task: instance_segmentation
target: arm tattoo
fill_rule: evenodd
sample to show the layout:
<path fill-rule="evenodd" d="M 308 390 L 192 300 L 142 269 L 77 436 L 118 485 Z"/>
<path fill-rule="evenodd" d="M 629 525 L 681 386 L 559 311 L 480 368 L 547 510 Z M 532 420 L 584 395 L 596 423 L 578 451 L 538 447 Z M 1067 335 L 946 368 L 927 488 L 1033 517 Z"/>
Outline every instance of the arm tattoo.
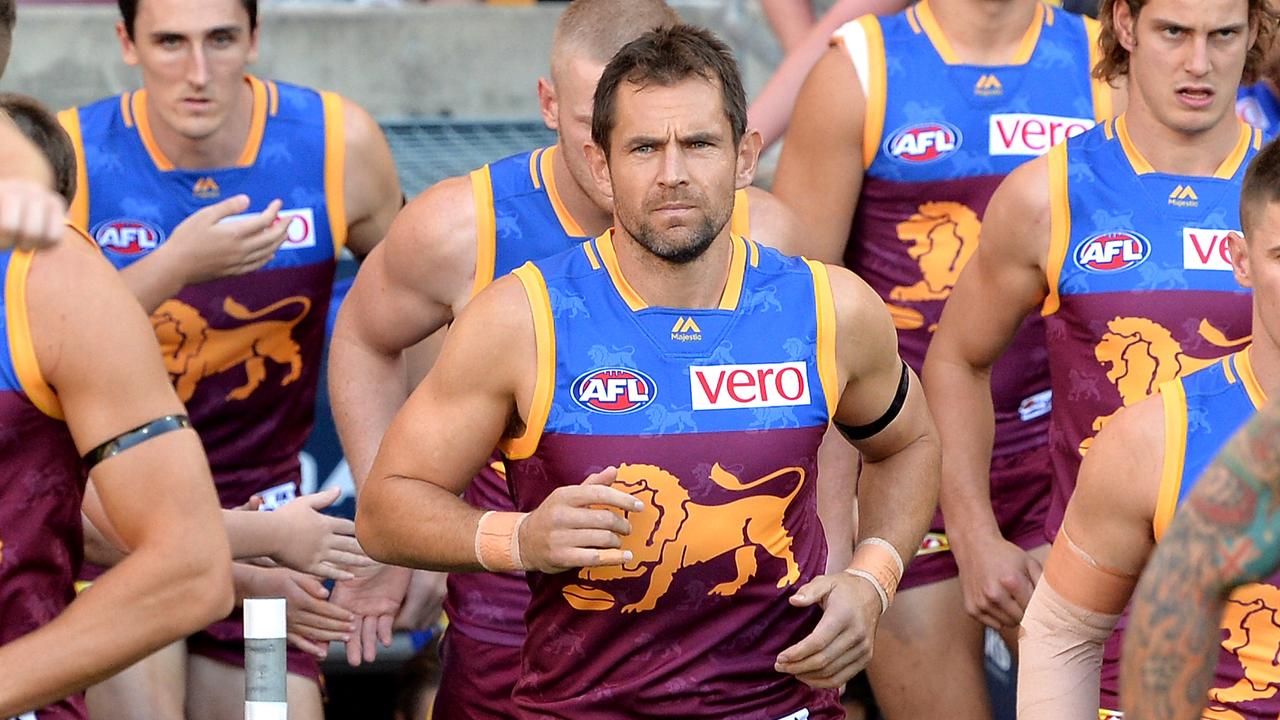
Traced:
<path fill-rule="evenodd" d="M 1157 548 L 1137 589 L 1124 645 L 1122 688 L 1126 720 L 1199 720 L 1218 659 L 1219 625 L 1228 595 L 1237 586 L 1261 579 L 1280 568 L 1280 403 L 1270 403 L 1237 434 L 1200 479 Z"/>

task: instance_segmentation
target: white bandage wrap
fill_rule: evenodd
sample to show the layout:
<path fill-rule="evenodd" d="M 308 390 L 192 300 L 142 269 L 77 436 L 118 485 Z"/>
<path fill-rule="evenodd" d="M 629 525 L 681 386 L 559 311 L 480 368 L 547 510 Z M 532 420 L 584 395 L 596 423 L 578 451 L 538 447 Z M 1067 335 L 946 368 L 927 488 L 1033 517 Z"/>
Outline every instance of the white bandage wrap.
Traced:
<path fill-rule="evenodd" d="M 1098 716 L 1100 673 L 1105 643 L 1121 616 L 1098 613 L 1074 605 L 1053 588 L 1047 579 L 1041 579 L 1024 614 L 1019 633 L 1019 650 L 1017 700 L 1017 716 L 1019 720 L 1096 720 Z"/>
<path fill-rule="evenodd" d="M 882 614 L 887 611 L 894 598 L 905 567 L 899 552 L 890 542 L 878 537 L 869 537 L 859 542 L 855 549 L 850 567 L 844 571 L 855 577 L 863 578 L 873 585 L 881 601 Z"/>
<path fill-rule="evenodd" d="M 483 514 L 478 524 L 474 542 L 475 557 L 480 565 L 490 572 L 511 572 L 525 569 L 520 549 L 519 530 L 529 513 L 488 511 Z"/>

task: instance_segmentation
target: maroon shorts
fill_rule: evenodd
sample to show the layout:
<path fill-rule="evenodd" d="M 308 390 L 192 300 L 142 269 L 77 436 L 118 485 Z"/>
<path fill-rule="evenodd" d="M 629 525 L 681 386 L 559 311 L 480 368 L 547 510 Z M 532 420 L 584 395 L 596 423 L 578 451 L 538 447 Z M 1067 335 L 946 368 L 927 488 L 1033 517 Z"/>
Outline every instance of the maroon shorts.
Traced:
<path fill-rule="evenodd" d="M 237 609 L 228 617 L 215 623 L 186 639 L 189 653 L 211 659 L 234 667 L 244 667 L 243 619 L 241 611 Z M 288 673 L 301 676 L 317 682 L 322 681 L 318 662 L 314 657 L 289 645 L 287 649 L 286 664 Z"/>
<path fill-rule="evenodd" d="M 1029 550 L 1045 545 L 1044 528 L 1050 500 L 1049 486 L 1051 473 L 1050 454 L 1046 446 L 1025 452 L 993 458 L 990 472 L 992 505 L 996 520 L 1004 538 L 1025 550 Z M 958 576 L 958 568 L 946 537 L 940 508 L 920 549 L 906 571 L 898 589 L 903 590 L 944 581 Z"/>
<path fill-rule="evenodd" d="M 512 694 L 520 673 L 520 648 L 495 644 L 472 638 L 451 627 L 445 634 L 441 644 L 442 673 L 431 716 L 432 720 L 515 720 L 517 713 Z"/>

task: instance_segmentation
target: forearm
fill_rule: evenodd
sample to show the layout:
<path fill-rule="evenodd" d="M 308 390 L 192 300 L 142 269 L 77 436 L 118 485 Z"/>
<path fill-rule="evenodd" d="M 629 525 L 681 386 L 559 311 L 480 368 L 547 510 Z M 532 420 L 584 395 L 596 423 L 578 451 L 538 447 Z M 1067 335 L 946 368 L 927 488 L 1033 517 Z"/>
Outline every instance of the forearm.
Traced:
<path fill-rule="evenodd" d="M 82 514 L 82 523 L 84 535 L 84 555 L 86 561 L 105 567 L 111 567 L 122 561 L 126 554 L 105 537 L 90 519 Z"/>
<path fill-rule="evenodd" d="M 120 271 L 121 276 L 125 284 L 141 305 L 146 313 L 151 314 L 165 301 L 177 295 L 185 286 L 184 269 L 175 267 L 171 261 L 171 254 L 162 246 L 155 251 Z"/>
<path fill-rule="evenodd" d="M 762 4 L 768 22 L 784 52 L 791 52 L 802 40 L 815 21 L 808 0 L 763 0 Z"/>
<path fill-rule="evenodd" d="M 891 543 L 907 563 L 913 558 L 932 519 L 937 502 L 939 450 L 934 436 L 925 436 L 916 440 L 898 452 L 878 461 L 864 461 L 858 484 L 858 538 L 879 537 Z"/>
<path fill-rule="evenodd" d="M 356 526 L 357 538 L 370 557 L 383 563 L 419 569 L 454 572 L 484 570 L 476 558 L 475 541 L 477 528 L 483 511 L 473 507 L 454 494 L 428 481 L 392 475 L 380 477 L 368 483 L 357 507 Z M 412 507 L 416 512 L 405 512 Z"/>
<path fill-rule="evenodd" d="M 229 612 L 231 592 L 226 559 L 174 553 L 170 547 L 141 547 L 99 579 L 51 623 L 0 648 L 0 713 L 0 717 L 10 717 L 55 701 L 108 677 L 175 639 L 192 633 Z"/>
<path fill-rule="evenodd" d="M 941 444 L 945 450 L 941 467 L 940 505 L 947 520 L 948 536 L 954 539 L 1000 533 L 992 510 L 989 484 L 990 460 L 994 439 L 995 416 L 991 395 L 989 369 L 975 368 L 961 361 L 956 362 L 940 357 L 935 346 L 925 366 L 923 381 L 926 397 L 937 426 Z"/>
<path fill-rule="evenodd" d="M 329 387 L 334 418 L 345 456 L 358 491 L 363 487 L 382 439 L 396 414 L 408 396 L 407 376 L 402 353 L 382 352 L 357 338 L 336 332 L 330 348 Z"/>
<path fill-rule="evenodd" d="M 270 513 L 251 510 L 240 510 L 222 509 L 222 519 L 230 542 L 232 558 L 237 560 L 261 557 L 274 557 L 283 543 L 288 542 L 288 538 L 282 537 L 281 529 Z"/>

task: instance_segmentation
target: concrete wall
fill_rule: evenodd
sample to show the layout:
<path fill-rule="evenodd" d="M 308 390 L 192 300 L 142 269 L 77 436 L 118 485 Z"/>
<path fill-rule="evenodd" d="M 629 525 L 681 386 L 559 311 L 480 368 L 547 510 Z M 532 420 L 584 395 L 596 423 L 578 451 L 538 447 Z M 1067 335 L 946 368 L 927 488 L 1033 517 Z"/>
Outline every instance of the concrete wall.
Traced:
<path fill-rule="evenodd" d="M 361 7 L 338 5 L 267 8 L 261 15 L 261 57 L 253 71 L 259 75 L 335 90 L 357 101 L 376 116 L 536 117 L 535 87 L 538 76 L 545 74 L 553 28 L 563 4 L 548 3 L 522 7 L 451 6 Z M 20 5 L 13 54 L 0 88 L 28 93 L 56 108 L 82 103 L 139 86 L 137 72 L 123 64 L 114 30 L 118 14 L 114 6 L 34 6 Z M 687 0 L 675 3 L 687 21 L 708 25 L 724 36 L 738 51 L 750 91 L 761 86 L 778 51 L 767 38 L 756 0 Z"/>

